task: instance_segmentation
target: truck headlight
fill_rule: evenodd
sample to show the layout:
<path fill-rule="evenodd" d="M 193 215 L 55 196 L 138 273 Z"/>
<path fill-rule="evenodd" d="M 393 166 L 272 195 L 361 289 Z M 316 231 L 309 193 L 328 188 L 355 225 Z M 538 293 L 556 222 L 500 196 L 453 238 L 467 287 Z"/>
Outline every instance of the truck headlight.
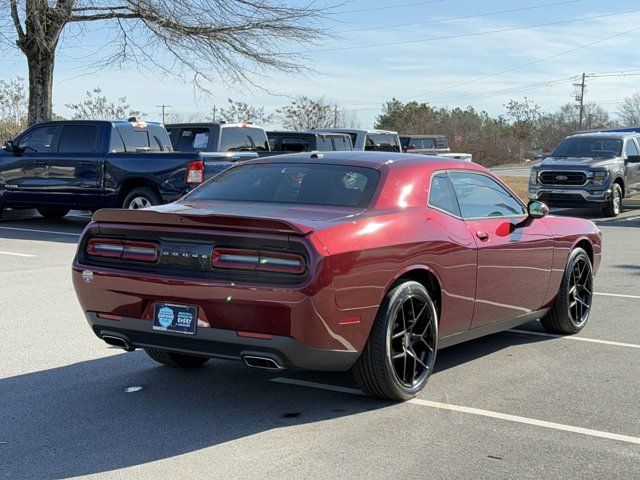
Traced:
<path fill-rule="evenodd" d="M 531 170 L 529 181 L 529 184 L 532 185 L 536 185 L 538 181 L 538 172 L 533 170 Z"/>
<path fill-rule="evenodd" d="M 600 172 L 595 172 L 593 173 L 592 184 L 595 186 L 603 186 L 609 176 L 609 172 L 607 171 L 598 171 Z"/>

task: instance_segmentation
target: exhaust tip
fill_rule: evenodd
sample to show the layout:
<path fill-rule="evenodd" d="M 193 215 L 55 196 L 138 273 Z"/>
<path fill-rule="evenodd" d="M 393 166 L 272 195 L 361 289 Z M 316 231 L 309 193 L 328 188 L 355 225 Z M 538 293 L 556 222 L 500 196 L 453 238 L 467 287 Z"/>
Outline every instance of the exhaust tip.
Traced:
<path fill-rule="evenodd" d="M 119 347 L 127 351 L 134 351 L 135 347 L 129 343 L 128 339 L 122 336 L 117 335 L 108 333 L 104 333 L 106 334 L 101 334 L 101 339 L 107 343 L 107 344 Z"/>
<path fill-rule="evenodd" d="M 251 367 L 272 370 L 277 370 L 283 368 L 277 361 L 271 358 L 251 355 L 246 355 L 242 357 L 245 363 L 245 364 Z"/>

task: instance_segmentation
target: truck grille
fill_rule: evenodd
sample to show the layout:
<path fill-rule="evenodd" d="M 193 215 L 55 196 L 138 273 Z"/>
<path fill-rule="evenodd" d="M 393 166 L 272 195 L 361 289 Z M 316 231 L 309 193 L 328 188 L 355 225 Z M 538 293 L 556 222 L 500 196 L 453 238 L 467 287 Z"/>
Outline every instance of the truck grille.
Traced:
<path fill-rule="evenodd" d="M 540 173 L 539 178 L 541 184 L 546 185 L 580 186 L 586 184 L 587 180 L 587 175 L 583 172 L 559 171 L 546 171 Z"/>

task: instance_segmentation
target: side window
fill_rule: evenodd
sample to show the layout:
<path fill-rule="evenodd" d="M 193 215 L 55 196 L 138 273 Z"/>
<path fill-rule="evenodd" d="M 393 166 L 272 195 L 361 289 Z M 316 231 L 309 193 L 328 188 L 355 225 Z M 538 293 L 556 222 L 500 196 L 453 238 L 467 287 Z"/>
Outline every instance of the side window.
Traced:
<path fill-rule="evenodd" d="M 635 141 L 632 139 L 628 139 L 626 144 L 625 151 L 626 157 L 639 155 L 637 147 Z"/>
<path fill-rule="evenodd" d="M 438 209 L 455 216 L 460 217 L 461 215 L 459 207 L 451 184 L 446 174 L 444 173 L 439 173 L 433 176 L 429 192 L 429 199 L 428 204 L 432 207 Z"/>
<path fill-rule="evenodd" d="M 123 141 L 117 129 L 113 128 L 111 132 L 110 146 L 109 151 L 111 153 L 122 153 L 126 151 Z"/>
<path fill-rule="evenodd" d="M 58 152 L 63 153 L 89 153 L 94 152 L 96 146 L 97 134 L 97 127 L 92 125 L 64 125 L 61 132 L 58 149 Z"/>
<path fill-rule="evenodd" d="M 36 127 L 24 135 L 19 139 L 18 146 L 21 148 L 27 148 L 28 151 L 33 152 L 51 152 L 53 140 L 58 129 L 58 126 L 52 125 L 50 126 Z"/>
<path fill-rule="evenodd" d="M 347 137 L 335 137 L 332 139 L 333 143 L 333 150 L 336 151 L 346 151 L 351 150 Z"/>
<path fill-rule="evenodd" d="M 291 137 L 282 137 L 280 144 L 280 151 L 287 152 L 303 152 L 310 151 L 311 147 L 309 144 L 309 140 L 305 138 Z"/>
<path fill-rule="evenodd" d="M 333 150 L 333 146 L 331 137 L 324 136 L 320 135 L 319 134 L 316 138 L 316 150 L 323 151 L 331 151 Z"/>
<path fill-rule="evenodd" d="M 409 149 L 422 149 L 423 147 L 423 140 L 418 138 L 411 138 L 409 142 Z"/>
<path fill-rule="evenodd" d="M 450 176 L 463 218 L 467 219 L 493 217 L 513 216 L 526 215 L 525 208 L 501 185 L 487 175 L 474 173 L 460 172 L 450 172 Z"/>
<path fill-rule="evenodd" d="M 268 141 L 266 135 L 263 130 L 256 128 L 244 128 L 246 134 L 249 138 L 253 147 L 254 147 L 256 151 L 268 151 Z"/>
<path fill-rule="evenodd" d="M 436 145 L 434 139 L 430 138 L 426 139 L 423 139 L 423 148 L 432 150 L 436 148 Z"/>

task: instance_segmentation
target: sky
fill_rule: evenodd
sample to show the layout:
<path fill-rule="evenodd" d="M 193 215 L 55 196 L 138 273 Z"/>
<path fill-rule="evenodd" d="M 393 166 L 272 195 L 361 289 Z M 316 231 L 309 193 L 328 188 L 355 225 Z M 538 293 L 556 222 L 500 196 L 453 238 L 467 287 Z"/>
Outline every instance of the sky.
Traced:
<path fill-rule="evenodd" d="M 531 98 L 545 111 L 552 111 L 561 105 L 574 100 L 574 84 L 583 72 L 588 74 L 585 100 L 599 103 L 614 116 L 622 99 L 640 89 L 640 60 L 636 51 L 640 40 L 640 3 L 636 0 L 448 0 L 414 1 L 351 0 L 337 7 L 323 26 L 329 37 L 321 45 L 291 46 L 289 51 L 303 52 L 309 71 L 299 75 L 274 73 L 253 79 L 261 88 L 226 85 L 215 77 L 207 86 L 211 94 L 205 94 L 182 81 L 130 66 L 97 71 L 90 65 L 106 53 L 100 47 L 112 32 L 110 25 L 93 23 L 78 31 L 64 33 L 58 50 L 53 95 L 55 112 L 64 115 L 70 112 L 64 105 L 81 101 L 85 91 L 99 86 L 109 98 L 125 97 L 132 108 L 146 112 L 148 120 L 160 120 L 160 104 L 169 104 L 167 111 L 187 115 L 210 112 L 213 106 L 225 106 L 228 98 L 263 107 L 269 114 L 295 96 L 322 97 L 355 114 L 362 128 L 372 127 L 383 103 L 394 97 L 402 101 L 414 100 L 448 108 L 472 106 L 493 115 L 503 114 L 509 99 Z M 3 55 L 1 80 L 26 75 L 26 61 L 18 51 Z M 289 0 L 301 4 L 305 0 Z"/>

